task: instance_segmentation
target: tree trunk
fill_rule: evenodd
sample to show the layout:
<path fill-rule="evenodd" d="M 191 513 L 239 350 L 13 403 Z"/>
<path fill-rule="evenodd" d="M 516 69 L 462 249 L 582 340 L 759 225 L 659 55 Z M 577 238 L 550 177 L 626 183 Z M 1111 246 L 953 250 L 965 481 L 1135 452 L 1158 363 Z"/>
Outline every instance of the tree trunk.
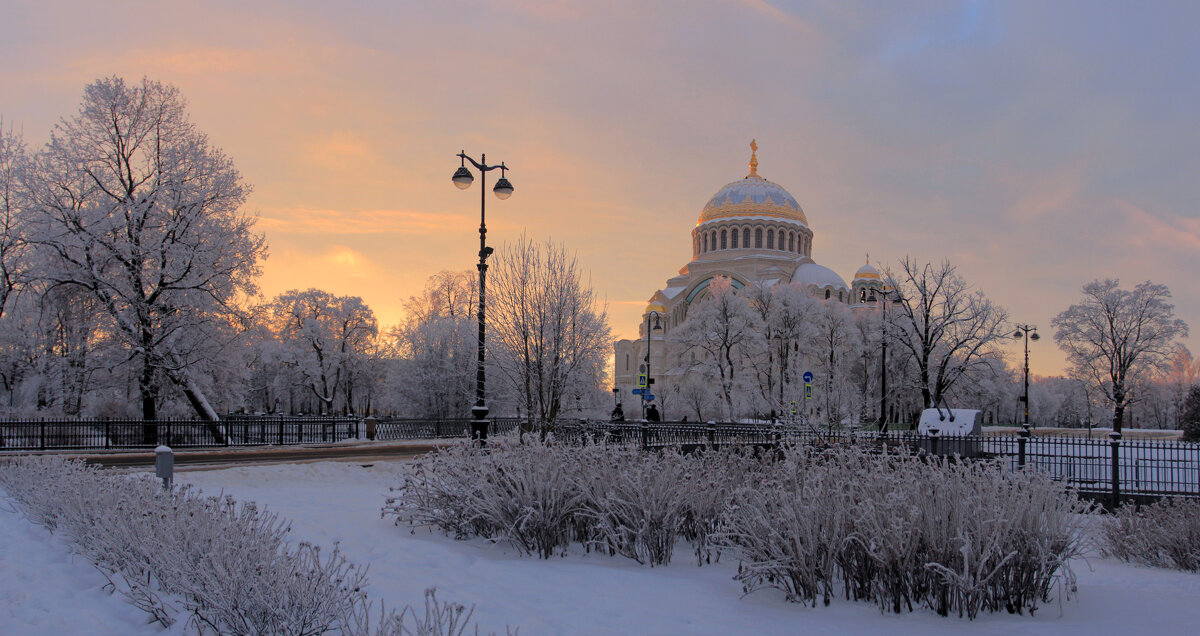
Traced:
<path fill-rule="evenodd" d="M 143 444 L 158 445 L 157 427 L 154 422 L 157 418 L 156 407 L 157 390 L 154 379 L 154 368 L 147 356 L 143 355 L 141 373 L 139 379 L 139 390 L 141 401 L 143 425 Z"/>

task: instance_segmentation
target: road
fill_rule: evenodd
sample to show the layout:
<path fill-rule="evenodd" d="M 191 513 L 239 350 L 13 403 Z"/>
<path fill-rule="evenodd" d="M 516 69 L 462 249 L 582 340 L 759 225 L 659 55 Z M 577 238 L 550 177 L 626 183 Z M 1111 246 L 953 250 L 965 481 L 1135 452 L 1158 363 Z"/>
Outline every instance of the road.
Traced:
<path fill-rule="evenodd" d="M 318 461 L 344 461 L 361 462 L 390 461 L 410 458 L 435 450 L 442 442 L 430 440 L 426 441 L 384 442 L 363 442 L 344 444 L 323 444 L 288 446 L 275 446 L 205 449 L 183 449 L 175 452 L 174 460 L 176 470 L 201 469 L 233 465 L 313 462 Z M 86 452 L 65 453 L 68 457 L 84 460 L 87 464 L 110 468 L 125 468 L 154 467 L 155 455 L 152 450 L 138 451 Z"/>

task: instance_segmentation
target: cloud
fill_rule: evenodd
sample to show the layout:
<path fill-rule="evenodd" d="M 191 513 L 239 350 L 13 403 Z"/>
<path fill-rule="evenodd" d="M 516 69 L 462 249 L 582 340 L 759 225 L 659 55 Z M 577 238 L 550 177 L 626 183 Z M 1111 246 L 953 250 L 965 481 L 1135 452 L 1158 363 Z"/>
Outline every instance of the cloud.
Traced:
<path fill-rule="evenodd" d="M 1200 219 L 1183 217 L 1175 215 L 1165 215 L 1157 216 L 1128 201 L 1116 201 L 1115 206 L 1124 216 L 1127 229 L 1125 236 L 1131 245 L 1139 249 L 1153 249 L 1172 248 L 1193 252 L 1200 250 Z"/>
<path fill-rule="evenodd" d="M 364 166 L 382 163 L 381 156 L 369 141 L 362 135 L 353 131 L 335 130 L 316 138 L 311 139 L 304 145 L 305 158 L 316 167 L 334 170 L 361 170 Z"/>
<path fill-rule="evenodd" d="M 450 213 L 437 213 L 408 210 L 373 210 L 353 211 L 326 209 L 286 208 L 266 208 L 261 211 L 258 224 L 261 229 L 270 232 L 325 235 L 390 234 L 428 235 L 443 231 L 448 227 L 462 226 L 471 222 L 465 215 Z"/>
<path fill-rule="evenodd" d="M 363 278 L 378 273 L 370 261 L 359 251 L 343 245 L 338 245 L 332 247 L 317 259 L 323 264 L 336 270 L 344 275 Z"/>

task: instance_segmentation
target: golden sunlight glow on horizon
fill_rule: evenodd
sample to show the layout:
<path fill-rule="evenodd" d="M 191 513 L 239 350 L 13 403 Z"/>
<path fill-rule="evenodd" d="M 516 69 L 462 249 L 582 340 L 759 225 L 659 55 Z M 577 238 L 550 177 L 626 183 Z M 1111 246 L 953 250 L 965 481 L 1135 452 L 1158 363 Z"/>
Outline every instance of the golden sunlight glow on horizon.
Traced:
<path fill-rule="evenodd" d="M 312 287 L 363 298 L 384 326 L 403 320 L 403 303 L 440 270 L 475 271 L 480 183 L 460 192 L 450 182 L 459 150 L 506 164 L 516 193 L 504 202 L 487 193 L 488 242 L 498 249 L 522 235 L 560 241 L 577 254 L 607 308 L 615 337 L 634 337 L 649 297 L 691 259 L 691 231 L 705 202 L 722 186 L 745 175 L 749 140 L 758 139 L 759 173 L 794 194 L 815 232 L 813 257 L 849 282 L 868 251 L 881 267 L 909 255 L 925 262 L 951 258 L 965 278 L 1022 323 L 1037 324 L 1044 339 L 1031 347 L 1031 368 L 1039 375 L 1062 373 L 1065 358 L 1053 343 L 1052 317 L 1080 298 L 1081 285 L 1096 278 L 1163 282 L 1174 292 L 1177 314 L 1200 333 L 1200 298 L 1193 294 L 1200 246 L 1199 133 L 1189 106 L 1200 98 L 1197 45 L 1188 27 L 1200 10 L 1184 7 L 1088 7 L 1091 20 L 1081 25 L 1077 6 L 983 3 L 926 7 L 832 3 L 797 9 L 764 0 L 659 3 L 487 2 L 467 13 L 451 3 L 264 3 L 137 4 L 116 0 L 101 7 L 19 2 L 0 28 L 3 123 L 16 125 L 32 148 L 45 144 L 58 118 L 75 112 L 84 86 L 100 76 L 148 77 L 180 87 L 195 125 L 230 156 L 254 190 L 247 205 L 270 244 L 259 287 L 265 296 Z M 1200 334 L 1185 342 L 1200 355 Z"/>

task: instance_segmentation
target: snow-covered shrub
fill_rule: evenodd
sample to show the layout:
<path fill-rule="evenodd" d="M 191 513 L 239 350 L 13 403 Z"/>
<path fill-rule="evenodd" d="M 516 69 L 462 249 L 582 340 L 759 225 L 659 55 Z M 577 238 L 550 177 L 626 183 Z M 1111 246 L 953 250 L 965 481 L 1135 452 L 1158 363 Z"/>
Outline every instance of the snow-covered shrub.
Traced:
<path fill-rule="evenodd" d="M 402 521 L 415 525 L 433 526 L 460 539 L 475 536 L 493 537 L 499 529 L 479 514 L 475 507 L 481 497 L 486 496 L 488 476 L 494 466 L 491 454 L 468 442 L 444 446 L 411 462 L 401 485 L 390 490 L 395 494 L 388 498 L 383 509 L 383 516 L 394 515 L 398 524 Z"/>
<path fill-rule="evenodd" d="M 63 534 L 108 578 L 113 589 L 166 626 L 185 619 L 201 634 L 259 634 L 300 635 L 337 633 L 357 636 L 399 634 L 461 634 L 470 614 L 463 618 L 461 605 L 440 604 L 427 592 L 425 618 L 407 608 L 399 614 L 380 611 L 379 628 L 370 628 L 371 605 L 365 592 L 366 570 L 348 562 L 336 547 L 326 556 L 313 544 L 287 542 L 288 522 L 250 503 L 240 504 L 228 497 L 207 497 L 184 487 L 165 493 L 156 481 L 102 473 L 81 463 L 54 458 L 12 458 L 0 465 L 0 486 L 31 520 Z"/>
<path fill-rule="evenodd" d="M 564 553 L 571 540 L 576 515 L 580 512 L 583 499 L 574 478 L 573 448 L 532 442 L 495 451 L 488 458 L 493 459 L 485 490 L 477 492 L 473 507 L 477 515 L 495 528 L 522 552 L 545 558 Z"/>
<path fill-rule="evenodd" d="M 1102 522 L 1101 544 L 1104 554 L 1129 562 L 1193 572 L 1200 571 L 1200 501 L 1182 498 L 1168 498 L 1139 509 L 1132 504 L 1126 504 Z"/>
<path fill-rule="evenodd" d="M 680 534 L 692 545 L 699 566 L 719 559 L 720 549 L 709 538 L 718 530 L 722 515 L 733 492 L 748 484 L 761 473 L 763 464 L 761 459 L 745 452 L 739 446 L 689 455 L 683 482 L 685 517 L 680 527 Z"/>
<path fill-rule="evenodd" d="M 943 615 L 953 612 L 973 618 L 981 611 L 1031 612 L 1048 599 L 1054 582 L 1060 582 L 1063 595 L 1071 593 L 1074 579 L 1067 561 L 1080 551 L 1079 515 L 1089 507 L 1036 471 L 1004 475 L 996 465 L 983 462 L 965 463 L 929 458 L 870 454 L 858 449 L 811 450 L 794 447 L 786 459 L 772 466 L 763 482 L 734 493 L 716 541 L 735 550 L 743 561 L 738 576 L 747 592 L 763 587 L 780 587 L 791 601 L 828 603 L 839 582 L 847 598 L 875 601 L 883 609 L 897 612 L 920 603 Z"/>
<path fill-rule="evenodd" d="M 742 560 L 737 577 L 747 593 L 762 587 L 773 587 L 783 590 L 788 600 L 816 604 L 818 598 L 828 605 L 834 593 L 837 574 L 836 561 L 847 533 L 847 516 L 852 513 L 852 502 L 841 492 L 854 486 L 845 467 L 816 462 L 806 448 L 795 448 L 790 452 L 787 459 L 775 465 L 760 483 L 740 489 L 733 494 L 723 520 L 723 528 L 714 538 L 719 544 L 734 550 Z M 840 455 L 836 459 L 847 460 L 852 456 Z"/>
<path fill-rule="evenodd" d="M 670 563 L 676 538 L 686 517 L 686 460 L 676 452 L 644 453 L 631 449 L 620 449 L 593 456 L 585 474 L 579 478 L 579 487 L 583 492 L 583 513 L 593 524 L 592 544 L 613 554 L 621 554 L 642 564 L 659 565 Z"/>
<path fill-rule="evenodd" d="M 384 513 L 415 524 L 435 526 L 460 538 L 475 536 L 506 539 L 521 552 L 546 558 L 563 553 L 572 539 L 582 499 L 574 474 L 577 464 L 578 449 L 530 442 L 525 444 L 491 445 L 486 453 L 465 443 L 445 448 L 414 461 L 412 469 L 385 504 Z"/>

